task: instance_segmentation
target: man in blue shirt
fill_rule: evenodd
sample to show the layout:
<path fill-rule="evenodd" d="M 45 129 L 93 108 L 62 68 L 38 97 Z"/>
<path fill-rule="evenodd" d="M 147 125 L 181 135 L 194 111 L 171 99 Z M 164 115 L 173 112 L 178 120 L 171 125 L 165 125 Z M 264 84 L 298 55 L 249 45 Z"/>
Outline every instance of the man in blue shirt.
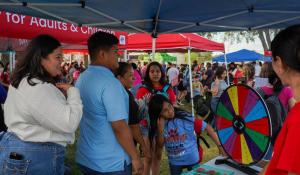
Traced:
<path fill-rule="evenodd" d="M 133 142 L 132 135 L 128 126 L 128 118 L 129 102 L 127 93 L 119 81 L 115 77 L 112 71 L 118 68 L 117 54 L 118 50 L 117 46 L 118 40 L 114 35 L 103 32 L 97 32 L 90 37 L 88 41 L 88 48 L 91 60 L 91 64 L 86 71 L 82 73 L 77 81 L 76 86 L 79 88 L 84 108 L 83 116 L 80 125 L 80 135 L 77 146 L 76 161 L 84 174 L 107 174 L 130 175 L 135 172 L 139 174 L 143 171 L 143 166 Z"/>

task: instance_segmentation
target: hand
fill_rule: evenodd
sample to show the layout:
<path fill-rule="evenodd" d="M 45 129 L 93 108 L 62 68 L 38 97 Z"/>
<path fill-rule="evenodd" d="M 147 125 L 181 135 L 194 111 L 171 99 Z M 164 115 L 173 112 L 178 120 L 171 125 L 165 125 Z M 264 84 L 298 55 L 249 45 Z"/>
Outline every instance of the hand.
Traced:
<path fill-rule="evenodd" d="M 132 159 L 132 174 L 135 175 L 141 175 L 143 172 L 143 164 L 140 158 L 136 158 L 138 159 Z"/>
<path fill-rule="evenodd" d="M 56 83 L 56 87 L 64 91 L 65 93 L 71 86 L 72 88 L 72 85 L 65 83 Z"/>
<path fill-rule="evenodd" d="M 228 156 L 224 149 L 220 146 L 218 146 L 219 152 L 219 154 L 223 156 L 223 157 L 227 157 Z"/>
<path fill-rule="evenodd" d="M 143 153 L 144 157 L 150 160 L 151 160 L 151 154 L 150 149 L 150 145 L 146 146 L 146 145 L 142 147 L 141 146 L 141 150 Z"/>

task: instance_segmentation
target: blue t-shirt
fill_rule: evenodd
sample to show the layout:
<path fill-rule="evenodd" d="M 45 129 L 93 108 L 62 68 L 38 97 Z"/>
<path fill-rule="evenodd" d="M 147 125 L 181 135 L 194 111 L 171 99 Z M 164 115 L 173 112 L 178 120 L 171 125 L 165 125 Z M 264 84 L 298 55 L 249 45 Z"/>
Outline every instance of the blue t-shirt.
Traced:
<path fill-rule="evenodd" d="M 80 125 L 80 135 L 77 146 L 76 162 L 89 168 L 99 172 L 105 172 L 120 171 L 124 169 L 124 162 L 130 165 L 131 161 L 128 155 L 118 142 L 111 125 L 111 122 L 125 119 L 128 123 L 128 111 L 129 107 L 128 100 L 129 102 L 128 95 L 124 88 L 109 69 L 101 66 L 89 66 L 87 70 L 82 73 L 77 81 L 76 85 L 79 89 L 83 105 L 83 116 Z"/>
<path fill-rule="evenodd" d="M 184 119 L 180 119 L 176 118 L 168 121 L 165 124 L 164 133 L 165 147 L 168 157 L 169 163 L 172 165 L 191 165 L 196 163 L 199 161 L 199 157 L 196 136 L 194 130 L 194 119 L 191 115 L 190 113 L 183 111 L 175 111 L 175 117 L 179 112 L 183 112 L 189 115 Z M 206 127 L 206 123 L 203 121 L 202 127 L 202 131 L 204 131 Z"/>

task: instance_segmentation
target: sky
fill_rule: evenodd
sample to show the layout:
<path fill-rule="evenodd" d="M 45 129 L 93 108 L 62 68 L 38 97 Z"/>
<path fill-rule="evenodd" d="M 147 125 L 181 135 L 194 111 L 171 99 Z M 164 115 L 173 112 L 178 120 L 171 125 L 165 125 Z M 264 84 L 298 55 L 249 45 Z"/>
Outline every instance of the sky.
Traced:
<path fill-rule="evenodd" d="M 246 49 L 258 52 L 259 53 L 264 54 L 263 46 L 262 45 L 258 37 L 253 41 L 246 42 L 246 39 L 241 39 L 243 40 L 239 43 L 235 42 L 231 43 L 231 41 L 225 41 L 224 43 L 223 39 L 222 34 L 220 34 L 218 35 L 213 37 L 212 40 L 218 42 L 223 42 L 225 45 L 225 49 L 226 53 L 229 53 L 237 51 L 242 49 Z M 218 55 L 223 53 L 217 52 L 215 53 L 212 54 L 214 55 Z"/>

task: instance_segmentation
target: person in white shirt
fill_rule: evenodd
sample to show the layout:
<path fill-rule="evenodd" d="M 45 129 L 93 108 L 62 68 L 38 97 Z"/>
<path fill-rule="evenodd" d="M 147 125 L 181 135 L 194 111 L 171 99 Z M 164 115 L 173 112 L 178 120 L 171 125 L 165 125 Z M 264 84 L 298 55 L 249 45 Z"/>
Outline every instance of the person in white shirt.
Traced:
<path fill-rule="evenodd" d="M 63 60 L 61 44 L 58 40 L 48 35 L 39 35 L 30 42 L 23 59 L 19 62 L 16 69 L 13 74 L 11 84 L 9 88 L 7 99 L 4 106 L 4 114 L 5 122 L 9 131 L 0 133 L 0 174 L 8 175 L 13 174 L 48 175 L 64 175 L 64 164 L 65 146 L 74 142 L 75 136 L 75 132 L 81 119 L 82 113 L 82 103 L 80 97 L 79 90 L 71 85 L 62 83 L 57 83 L 61 74 L 61 64 Z"/>
<path fill-rule="evenodd" d="M 176 95 L 177 93 L 177 87 L 179 82 L 178 79 L 179 75 L 179 71 L 176 67 L 176 64 L 169 63 L 172 67 L 169 68 L 167 72 L 167 76 L 168 76 L 169 83 L 172 87 L 174 92 L 175 92 Z"/>
<path fill-rule="evenodd" d="M 255 65 L 255 77 L 259 77 L 261 72 L 261 65 L 260 67 L 259 62 L 256 62 Z"/>

